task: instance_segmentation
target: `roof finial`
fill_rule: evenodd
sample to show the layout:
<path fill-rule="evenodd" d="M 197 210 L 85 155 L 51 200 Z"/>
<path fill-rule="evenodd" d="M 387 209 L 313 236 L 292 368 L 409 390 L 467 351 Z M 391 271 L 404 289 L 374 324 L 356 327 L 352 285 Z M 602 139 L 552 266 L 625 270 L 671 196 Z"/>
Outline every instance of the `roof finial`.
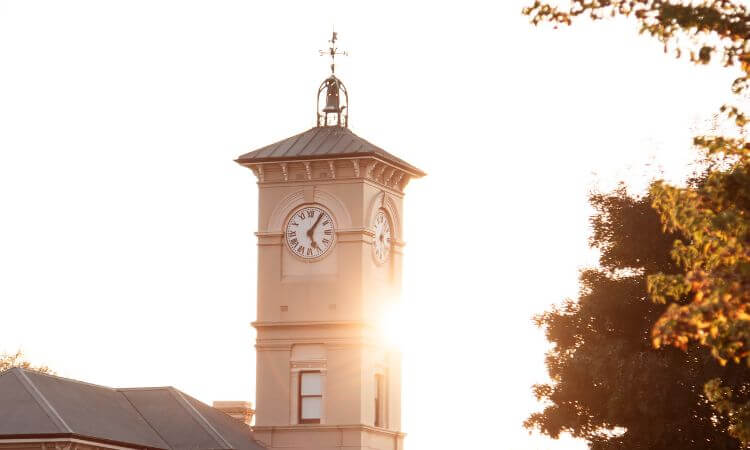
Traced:
<path fill-rule="evenodd" d="M 320 55 L 324 55 L 328 54 L 331 58 L 331 71 L 333 75 L 335 72 L 335 56 L 338 55 L 346 56 L 349 54 L 345 51 L 340 51 L 336 46 L 337 37 L 337 33 L 334 28 L 332 32 L 332 36 L 329 42 L 330 46 L 328 50 L 319 50 Z"/>

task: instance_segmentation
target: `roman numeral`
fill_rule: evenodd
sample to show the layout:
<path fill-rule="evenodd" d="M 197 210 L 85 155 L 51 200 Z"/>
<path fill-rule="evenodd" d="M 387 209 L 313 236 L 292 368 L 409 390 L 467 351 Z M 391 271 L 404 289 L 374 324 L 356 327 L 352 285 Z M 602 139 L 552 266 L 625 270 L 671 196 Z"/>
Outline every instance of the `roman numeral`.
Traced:
<path fill-rule="evenodd" d="M 325 235 L 332 235 L 332 230 L 330 229 L 325 229 L 324 232 Z"/>
<path fill-rule="evenodd" d="M 289 243 L 291 247 L 295 247 L 298 243 L 298 240 L 295 238 L 291 240 L 290 239 Z"/>
<path fill-rule="evenodd" d="M 330 221 L 328 220 L 324 220 L 326 221 L 322 222 L 322 226 L 323 224 L 324 226 L 330 224 Z"/>
<path fill-rule="evenodd" d="M 303 253 L 304 255 L 304 251 L 305 247 L 302 245 L 301 245 L 297 248 L 297 252 L 302 255 Z"/>
<path fill-rule="evenodd" d="M 330 243 L 330 240 L 324 238 L 323 240 L 322 238 L 322 242 L 325 246 L 326 245 Z"/>
<path fill-rule="evenodd" d="M 300 225 L 296 222 L 292 222 L 291 225 L 296 227 Z"/>
<path fill-rule="evenodd" d="M 307 251 L 307 256 L 311 256 L 313 255 L 312 248 L 308 248 Z"/>
<path fill-rule="evenodd" d="M 293 238 L 296 237 L 296 231 L 289 231 L 288 230 L 287 235 L 289 238 Z"/>
<path fill-rule="evenodd" d="M 303 212 L 300 212 L 298 216 L 301 219 L 299 220 L 304 220 L 305 218 L 305 216 Z"/>
<path fill-rule="evenodd" d="M 313 210 L 308 210 L 307 213 L 308 217 L 310 218 L 314 217 L 315 213 L 315 211 Z"/>

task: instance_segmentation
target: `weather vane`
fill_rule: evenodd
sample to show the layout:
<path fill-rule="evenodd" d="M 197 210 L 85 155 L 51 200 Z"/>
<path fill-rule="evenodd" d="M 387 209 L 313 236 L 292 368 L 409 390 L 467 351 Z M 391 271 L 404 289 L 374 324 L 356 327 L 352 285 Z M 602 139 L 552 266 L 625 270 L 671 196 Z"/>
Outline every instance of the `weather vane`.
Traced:
<path fill-rule="evenodd" d="M 332 31 L 332 36 L 330 40 L 329 39 L 330 46 L 328 50 L 319 50 L 320 55 L 330 55 L 331 59 L 331 72 L 335 74 L 335 56 L 337 55 L 348 56 L 348 53 L 344 51 L 339 51 L 335 44 L 337 40 L 337 33 L 334 31 Z"/>

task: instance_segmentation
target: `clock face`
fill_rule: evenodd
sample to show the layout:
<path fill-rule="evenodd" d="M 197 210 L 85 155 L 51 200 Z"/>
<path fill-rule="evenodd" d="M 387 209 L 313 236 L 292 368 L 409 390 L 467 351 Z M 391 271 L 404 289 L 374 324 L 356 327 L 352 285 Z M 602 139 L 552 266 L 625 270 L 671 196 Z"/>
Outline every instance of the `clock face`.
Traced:
<path fill-rule="evenodd" d="M 378 263 L 382 264 L 386 262 L 389 256 L 391 248 L 391 230 L 390 223 L 386 214 L 383 210 L 379 210 L 376 215 L 374 223 L 375 232 L 373 249 L 375 258 Z"/>
<path fill-rule="evenodd" d="M 335 231 L 333 221 L 329 213 L 319 207 L 313 206 L 307 206 L 295 211 L 289 219 L 286 226 L 285 237 L 288 247 L 292 253 L 301 258 L 308 260 L 315 260 L 324 257 L 332 247 L 335 240 Z"/>

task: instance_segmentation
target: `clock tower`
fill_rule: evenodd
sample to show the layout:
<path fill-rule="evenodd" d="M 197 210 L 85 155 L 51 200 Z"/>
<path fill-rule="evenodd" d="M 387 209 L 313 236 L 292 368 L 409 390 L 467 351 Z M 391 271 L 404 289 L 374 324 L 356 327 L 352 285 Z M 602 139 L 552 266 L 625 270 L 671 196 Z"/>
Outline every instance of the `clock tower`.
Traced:
<path fill-rule="evenodd" d="M 404 434 L 401 429 L 401 353 L 387 346 L 377 330 L 382 316 L 400 296 L 403 249 L 403 191 L 409 180 L 426 175 L 421 170 L 354 134 L 349 128 L 348 91 L 335 74 L 333 60 L 338 53 L 335 32 L 330 41 L 331 75 L 319 86 L 316 126 L 297 135 L 240 156 L 236 162 L 253 170 L 259 186 L 257 319 L 253 324 L 257 331 L 256 438 L 271 449 L 402 450 Z"/>

